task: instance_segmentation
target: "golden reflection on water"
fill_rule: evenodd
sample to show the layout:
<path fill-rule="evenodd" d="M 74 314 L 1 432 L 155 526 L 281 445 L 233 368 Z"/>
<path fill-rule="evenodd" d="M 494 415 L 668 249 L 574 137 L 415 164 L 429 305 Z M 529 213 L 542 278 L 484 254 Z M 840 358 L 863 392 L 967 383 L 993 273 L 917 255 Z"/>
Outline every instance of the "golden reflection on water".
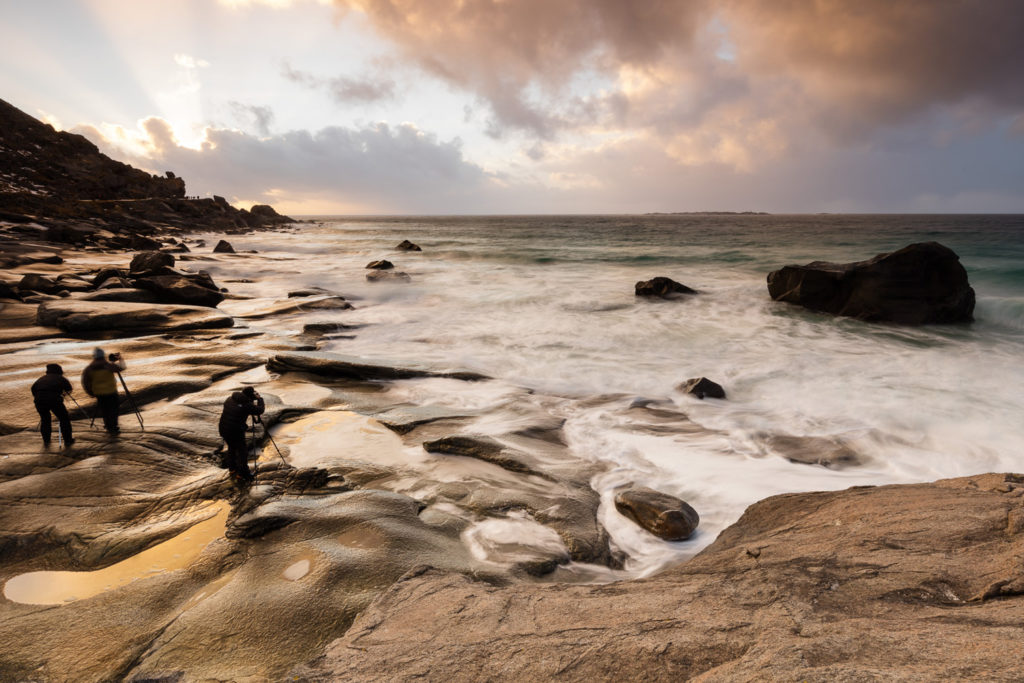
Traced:
<path fill-rule="evenodd" d="M 225 502 L 217 502 L 209 509 L 217 512 L 170 539 L 106 568 L 92 571 L 41 571 L 22 574 L 8 580 L 4 587 L 4 596 L 11 601 L 26 604 L 55 605 L 87 598 L 128 584 L 136 580 L 151 577 L 163 572 L 183 568 L 193 562 L 210 542 L 223 536 L 229 509 Z"/>

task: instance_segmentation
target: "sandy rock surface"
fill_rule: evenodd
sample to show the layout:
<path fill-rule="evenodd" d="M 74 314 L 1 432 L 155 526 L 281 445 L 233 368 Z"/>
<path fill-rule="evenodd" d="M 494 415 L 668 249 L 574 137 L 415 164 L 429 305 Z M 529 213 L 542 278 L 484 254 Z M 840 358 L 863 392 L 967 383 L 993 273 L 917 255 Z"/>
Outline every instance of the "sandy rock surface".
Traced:
<path fill-rule="evenodd" d="M 650 579 L 599 586 L 539 585 L 491 586 L 433 568 L 411 572 L 362 613 L 345 636 L 328 647 L 326 656 L 292 672 L 307 680 L 491 680 L 497 675 L 506 680 L 770 680 L 793 681 L 932 680 L 1019 680 L 1024 648 L 1019 629 L 1024 617 L 1024 476 L 991 474 L 921 485 L 855 488 L 840 492 L 784 495 L 758 502 L 693 561 Z"/>

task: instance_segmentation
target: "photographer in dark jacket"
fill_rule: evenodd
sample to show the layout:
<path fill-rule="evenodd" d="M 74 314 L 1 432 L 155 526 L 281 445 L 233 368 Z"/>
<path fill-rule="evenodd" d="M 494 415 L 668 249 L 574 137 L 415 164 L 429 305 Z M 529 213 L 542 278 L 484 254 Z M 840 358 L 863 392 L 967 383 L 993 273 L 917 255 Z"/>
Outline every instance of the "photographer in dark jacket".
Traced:
<path fill-rule="evenodd" d="M 40 418 L 40 431 L 45 447 L 50 445 L 52 429 L 51 412 L 58 418 L 59 428 L 64 437 L 65 446 L 70 447 L 74 442 L 69 415 L 63 401 L 63 394 L 72 392 L 72 385 L 63 375 L 62 367 L 58 364 L 47 364 L 46 369 L 46 374 L 34 382 L 31 388 L 35 406 Z"/>
<path fill-rule="evenodd" d="M 254 478 L 249 469 L 245 435 L 248 417 L 261 415 L 265 410 L 264 399 L 250 386 L 231 394 L 225 401 L 219 423 L 219 433 L 227 445 L 226 465 L 234 476 L 246 482 L 251 482 Z"/>

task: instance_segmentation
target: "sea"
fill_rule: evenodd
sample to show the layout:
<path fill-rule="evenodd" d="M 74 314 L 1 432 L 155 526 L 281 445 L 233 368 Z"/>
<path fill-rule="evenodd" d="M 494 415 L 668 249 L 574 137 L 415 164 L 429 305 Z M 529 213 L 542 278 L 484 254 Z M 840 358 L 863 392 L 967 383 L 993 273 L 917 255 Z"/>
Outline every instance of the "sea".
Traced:
<path fill-rule="evenodd" d="M 499 435 L 521 425 L 524 400 L 562 422 L 568 452 L 584 466 L 600 465 L 590 485 L 601 494 L 600 519 L 627 558 L 625 574 L 640 577 L 683 561 L 708 545 L 752 503 L 774 494 L 839 489 L 861 485 L 923 482 L 984 472 L 1024 471 L 1024 215 L 829 215 L 658 214 L 654 215 L 357 217 L 319 216 L 287 230 L 229 237 L 236 250 L 254 249 L 262 255 L 258 287 L 266 293 L 314 285 L 339 292 L 357 306 L 332 318 L 364 326 L 345 338 L 331 339 L 323 350 L 375 360 L 417 362 L 484 373 L 496 381 L 479 383 L 433 380 L 410 384 L 408 399 L 486 415 L 476 427 Z M 835 317 L 770 300 L 766 274 L 787 264 L 859 261 L 921 241 L 937 241 L 956 251 L 978 296 L 974 323 L 907 327 Z M 686 542 L 666 542 L 645 533 L 615 511 L 614 494 L 624 486 L 645 486 L 685 499 L 702 517 L 698 532 Z M 671 302 L 635 298 L 634 283 L 665 275 L 700 292 Z M 728 398 L 699 400 L 677 389 L 684 380 L 704 376 L 724 386 Z M 365 265 L 375 259 L 390 259 L 411 281 L 367 282 Z M 241 270 L 231 263 L 202 264 L 217 279 L 237 277 Z M 794 451 L 839 453 L 837 460 L 795 462 Z M 285 328 L 326 317 L 317 312 L 275 324 Z M 508 524 L 499 533 L 530 535 L 530 527 Z M 422 253 L 394 250 L 406 238 L 422 247 Z"/>

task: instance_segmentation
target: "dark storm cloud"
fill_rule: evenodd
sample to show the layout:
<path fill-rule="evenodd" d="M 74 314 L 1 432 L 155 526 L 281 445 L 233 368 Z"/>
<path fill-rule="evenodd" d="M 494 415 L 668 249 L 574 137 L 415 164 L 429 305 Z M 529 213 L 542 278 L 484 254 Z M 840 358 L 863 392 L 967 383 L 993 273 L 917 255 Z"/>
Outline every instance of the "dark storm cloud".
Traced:
<path fill-rule="evenodd" d="M 566 128 L 591 124 L 595 118 L 612 124 L 630 111 L 630 125 L 654 125 L 664 130 L 692 127 L 722 104 L 746 99 L 748 108 L 778 119 L 792 119 L 799 130 L 807 121 L 845 138 L 867 135 L 874 127 L 903 122 L 934 107 L 974 100 L 996 111 L 1019 110 L 1024 101 L 1024 4 L 1016 0 L 815 0 L 665 0 L 639 3 L 632 0 L 519 0 L 511 3 L 488 0 L 336 0 L 337 6 L 362 10 L 382 35 L 395 42 L 420 68 L 483 97 L 493 109 L 495 135 L 502 126 L 525 130 L 545 139 Z M 649 93 L 621 92 L 630 106 L 588 112 L 566 105 L 571 78 L 589 69 L 616 78 L 624 67 L 649 74 L 663 86 L 662 99 L 677 103 L 648 107 Z"/>
<path fill-rule="evenodd" d="M 393 80 L 383 77 L 352 78 L 345 76 L 322 78 L 294 68 L 286 62 L 282 68 L 282 74 L 286 79 L 311 89 L 324 90 L 339 104 L 366 103 L 392 99 L 395 95 L 396 85 Z"/>

